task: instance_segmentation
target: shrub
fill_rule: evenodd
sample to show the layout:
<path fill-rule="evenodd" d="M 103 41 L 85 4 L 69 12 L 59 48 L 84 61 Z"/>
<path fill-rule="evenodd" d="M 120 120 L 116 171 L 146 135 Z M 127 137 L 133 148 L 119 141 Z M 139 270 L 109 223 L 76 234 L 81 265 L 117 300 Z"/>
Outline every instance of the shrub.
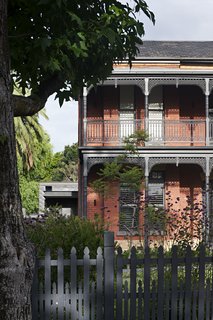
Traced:
<path fill-rule="evenodd" d="M 58 210 L 52 210 L 51 212 L 37 219 L 26 220 L 26 226 L 27 234 L 29 238 L 35 246 L 38 258 L 44 257 L 46 248 L 50 249 L 52 258 L 57 258 L 57 250 L 60 246 L 64 251 L 64 256 L 69 257 L 71 248 L 75 247 L 77 251 L 77 256 L 82 259 L 84 248 L 87 246 L 90 250 L 91 257 L 95 257 L 99 246 L 103 247 L 103 238 L 104 226 L 101 220 L 97 218 L 93 221 L 88 220 L 77 216 L 72 216 L 66 217 L 59 214 Z"/>

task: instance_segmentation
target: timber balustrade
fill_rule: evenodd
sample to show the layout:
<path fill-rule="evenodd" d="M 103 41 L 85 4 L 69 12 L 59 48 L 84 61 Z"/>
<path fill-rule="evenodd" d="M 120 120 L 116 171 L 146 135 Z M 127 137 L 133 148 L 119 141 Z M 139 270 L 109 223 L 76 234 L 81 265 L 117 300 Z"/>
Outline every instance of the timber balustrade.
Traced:
<path fill-rule="evenodd" d="M 147 145 L 154 145 L 158 144 L 167 145 L 182 145 L 186 146 L 197 145 L 206 145 L 206 120 L 165 120 L 148 120 L 146 131 L 148 133 L 149 137 Z M 138 130 L 145 130 L 145 120 L 85 120 L 86 133 L 85 142 L 86 145 L 107 144 L 118 146 L 123 145 L 123 139 Z M 213 120 L 209 120 L 209 128 L 208 137 L 211 145 L 213 141 Z"/>
<path fill-rule="evenodd" d="M 85 248 L 82 259 L 77 258 L 75 248 L 72 248 L 69 259 L 63 257 L 63 249 L 59 249 L 57 259 L 52 259 L 48 249 L 43 260 L 37 260 L 32 293 L 33 320 L 45 319 L 98 320 L 124 320 L 145 320 L 154 319 L 158 320 L 181 319 L 204 320 L 213 319 L 213 256 L 205 256 L 205 249 L 202 245 L 196 258 L 191 248 L 187 247 L 186 252 L 179 255 L 177 247 L 173 247 L 171 257 L 164 253 L 162 247 L 158 247 L 158 253 L 153 257 L 147 248 L 143 257 L 138 257 L 133 246 L 129 259 L 123 254 L 121 248 L 114 250 L 114 235 L 110 232 L 105 232 L 104 249 L 98 248 L 96 258 L 92 259 L 88 248 Z"/>

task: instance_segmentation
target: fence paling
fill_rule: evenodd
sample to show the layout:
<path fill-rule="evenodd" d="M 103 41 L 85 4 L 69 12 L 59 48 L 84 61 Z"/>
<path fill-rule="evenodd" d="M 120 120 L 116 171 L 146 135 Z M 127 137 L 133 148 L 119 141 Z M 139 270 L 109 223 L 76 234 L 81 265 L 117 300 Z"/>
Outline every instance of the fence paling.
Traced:
<path fill-rule="evenodd" d="M 105 306 L 104 319 L 107 320 L 114 320 L 114 237 L 113 233 L 109 232 L 105 232 L 104 245 L 104 272 L 105 270 L 104 279 L 104 300 Z"/>
<path fill-rule="evenodd" d="M 157 258 L 152 258 L 148 249 L 146 249 L 144 258 L 138 258 L 133 247 L 129 258 L 124 258 L 122 250 L 118 249 L 117 255 L 115 255 L 112 234 L 105 240 L 104 257 L 101 248 L 98 249 L 96 259 L 91 259 L 89 249 L 85 247 L 83 259 L 77 259 L 75 248 L 71 250 L 70 259 L 64 259 L 63 250 L 58 250 L 57 260 L 51 260 L 50 250 L 46 251 L 45 259 L 37 262 L 36 273 L 34 278 L 32 307 L 33 313 L 33 319 L 42 320 L 56 319 L 85 320 L 114 319 L 118 320 L 125 319 L 130 320 L 134 319 L 139 320 L 185 319 L 208 320 L 213 319 L 213 277 L 206 277 L 206 265 L 212 266 L 213 257 L 205 257 L 205 248 L 201 247 L 199 257 L 193 257 L 190 247 L 187 248 L 185 257 L 178 257 L 177 248 L 173 248 L 171 258 L 165 257 L 163 248 L 159 248 Z M 194 272 L 197 267 L 197 281 L 193 281 L 192 272 Z M 79 267 L 82 271 L 82 279 L 78 281 Z M 171 271 L 171 278 L 169 282 L 166 275 Z M 38 268 L 45 270 L 38 276 Z M 91 268 L 96 268 L 96 275 L 92 273 Z M 182 276 L 182 281 L 177 277 L 180 272 Z M 128 280 L 124 282 L 124 273 Z M 64 271 L 69 267 L 69 273 Z M 56 282 L 52 283 L 53 277 Z"/>
<path fill-rule="evenodd" d="M 61 320 L 63 319 L 64 309 L 64 301 L 63 297 L 64 293 L 64 262 L 63 251 L 60 247 L 58 250 L 58 269 L 57 267 L 58 272 L 57 277 L 58 281 L 57 285 L 58 293 L 58 319 Z"/>
<path fill-rule="evenodd" d="M 163 304 L 164 295 L 161 293 L 164 292 L 164 259 L 163 248 L 161 245 L 158 250 L 158 266 L 157 264 L 158 270 L 158 318 L 159 320 L 163 320 L 163 308 L 164 302 Z"/>
<path fill-rule="evenodd" d="M 45 259 L 45 317 L 47 320 L 50 316 L 51 300 L 51 298 L 50 300 L 51 292 L 51 261 L 50 250 L 48 249 L 46 250 Z"/>
<path fill-rule="evenodd" d="M 186 279 L 185 284 L 186 282 L 185 289 L 185 320 L 190 320 L 191 318 L 191 312 L 190 308 L 191 302 L 191 280 L 192 262 L 192 255 L 191 248 L 188 246 L 187 245 L 186 252 L 185 271 L 185 277 Z"/>
<path fill-rule="evenodd" d="M 183 319 L 183 305 L 184 307 L 183 302 L 183 295 L 184 297 L 183 288 L 183 284 L 181 281 L 180 286 L 180 288 L 178 300 L 179 305 L 178 303 L 179 315 L 179 319 Z"/>
<path fill-rule="evenodd" d="M 172 249 L 172 263 L 171 261 L 172 269 L 172 291 L 171 308 L 171 319 L 173 320 L 177 319 L 177 289 L 178 273 L 178 269 L 177 252 L 177 248 L 175 245 Z"/>
<path fill-rule="evenodd" d="M 77 266 L 76 249 L 74 248 L 71 249 L 70 260 L 70 270 L 71 288 L 71 297 L 70 295 L 71 303 L 71 319 L 76 320 L 77 316 L 77 295 L 76 297 L 77 293 L 76 290 L 77 290 L 76 286 L 77 280 Z"/>
<path fill-rule="evenodd" d="M 170 295 L 171 297 L 170 293 L 170 289 L 168 283 L 166 286 L 165 297 L 166 305 L 165 312 L 166 320 L 169 320 L 170 318 Z"/>
<path fill-rule="evenodd" d="M 144 268 L 144 315 L 145 319 L 149 319 L 150 315 L 150 255 L 149 248 L 145 248 Z"/>
<path fill-rule="evenodd" d="M 207 283 L 205 296 L 206 298 L 206 318 L 209 319 L 210 319 L 210 282 L 208 278 Z"/>
<path fill-rule="evenodd" d="M 116 320 L 122 320 L 122 284 L 122 279 L 123 261 L 122 252 L 121 248 L 118 249 L 117 260 L 117 274 L 116 283 L 117 287 L 116 304 Z"/>
<path fill-rule="evenodd" d="M 142 319 L 142 282 L 143 281 L 139 280 L 138 287 L 138 319 Z"/>
<path fill-rule="evenodd" d="M 195 320 L 197 319 L 197 285 L 198 284 L 194 283 L 193 294 L 193 298 L 192 313 L 192 319 Z"/>
<path fill-rule="evenodd" d="M 124 296 L 124 320 L 128 320 L 129 310 L 129 300 L 128 302 L 129 298 L 128 287 L 128 283 L 129 282 L 125 281 Z"/>
<path fill-rule="evenodd" d="M 97 319 L 103 319 L 103 307 L 102 309 L 103 301 L 103 260 L 102 249 L 100 248 L 98 248 L 97 253 L 97 285 L 96 294 L 97 312 Z"/>
<path fill-rule="evenodd" d="M 89 320 L 89 259 L 90 261 L 89 253 L 89 249 L 86 247 L 84 250 L 84 320 Z"/>
<path fill-rule="evenodd" d="M 78 309 L 79 319 L 81 320 L 83 319 L 82 312 L 83 308 L 82 307 L 83 296 L 82 289 L 82 284 L 80 281 L 78 289 Z"/>
<path fill-rule="evenodd" d="M 198 316 L 198 320 L 202 320 L 203 319 L 204 309 L 204 291 L 205 273 L 205 250 L 204 246 L 201 246 L 200 250 L 199 259 L 199 296 L 198 309 L 199 311 Z"/>
<path fill-rule="evenodd" d="M 136 266 L 137 264 L 136 251 L 135 247 L 133 247 L 131 252 L 130 269 L 130 277 L 131 281 L 130 286 L 130 319 L 132 320 L 136 319 Z"/>

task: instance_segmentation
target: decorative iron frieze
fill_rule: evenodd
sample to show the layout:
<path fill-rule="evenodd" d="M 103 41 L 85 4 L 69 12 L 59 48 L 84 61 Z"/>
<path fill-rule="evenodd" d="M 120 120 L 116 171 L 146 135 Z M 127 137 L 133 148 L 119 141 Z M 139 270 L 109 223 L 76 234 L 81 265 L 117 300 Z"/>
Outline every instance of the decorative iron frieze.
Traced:
<path fill-rule="evenodd" d="M 88 157 L 87 162 L 87 171 L 89 172 L 91 168 L 95 165 L 99 164 L 103 164 L 105 163 L 114 161 L 118 156 L 116 154 L 115 156 L 97 157 L 99 156 L 93 157 Z M 137 165 L 143 168 L 145 168 L 145 159 L 142 157 L 135 156 L 137 157 L 126 156 L 128 157 L 123 158 L 121 162 L 125 164 L 130 164 Z"/>
<path fill-rule="evenodd" d="M 149 93 L 155 86 L 160 85 L 174 85 L 177 87 L 180 85 L 196 85 L 200 87 L 204 94 L 205 94 L 206 88 L 205 79 L 203 78 L 166 78 L 160 77 L 162 78 L 149 78 Z"/>
<path fill-rule="evenodd" d="M 203 170 L 205 173 L 206 167 L 206 158 L 204 157 L 150 157 L 148 163 L 148 165 L 149 173 L 153 167 L 158 164 L 176 164 L 177 166 L 180 164 L 196 164 L 200 166 Z"/>

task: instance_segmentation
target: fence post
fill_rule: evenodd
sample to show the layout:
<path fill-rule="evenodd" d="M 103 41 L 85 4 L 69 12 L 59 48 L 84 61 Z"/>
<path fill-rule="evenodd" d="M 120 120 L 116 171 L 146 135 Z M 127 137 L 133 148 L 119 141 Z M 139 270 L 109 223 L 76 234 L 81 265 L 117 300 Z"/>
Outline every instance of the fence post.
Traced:
<path fill-rule="evenodd" d="M 107 320 L 114 320 L 114 233 L 112 232 L 104 232 L 104 319 Z"/>
<path fill-rule="evenodd" d="M 37 320 L 38 318 L 38 261 L 36 256 L 34 269 L 33 276 L 32 289 L 31 294 L 32 304 L 31 302 L 32 310 L 32 320 Z"/>

